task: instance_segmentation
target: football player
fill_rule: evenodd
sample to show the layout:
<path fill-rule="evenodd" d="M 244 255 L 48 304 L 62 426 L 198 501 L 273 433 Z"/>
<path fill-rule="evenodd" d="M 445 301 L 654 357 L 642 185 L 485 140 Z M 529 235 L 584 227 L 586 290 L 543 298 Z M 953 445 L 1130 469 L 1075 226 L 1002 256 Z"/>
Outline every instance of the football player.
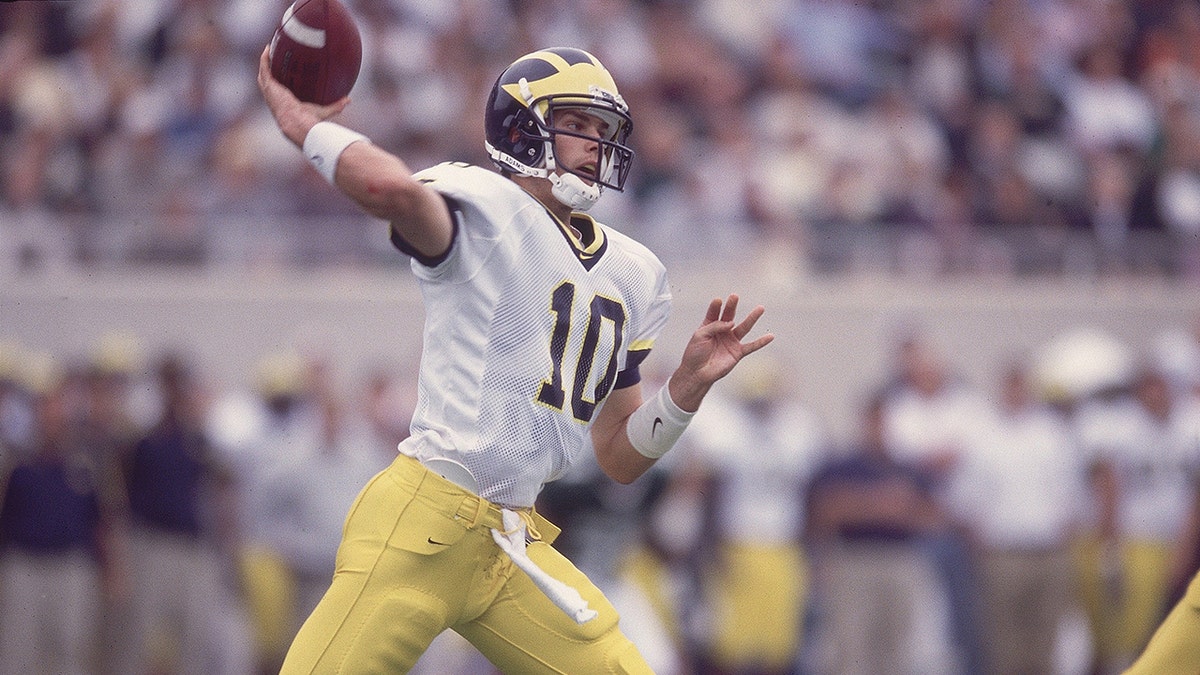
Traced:
<path fill-rule="evenodd" d="M 632 159 L 630 113 L 610 74 L 593 55 L 578 49 L 558 47 L 521 56 L 501 73 L 490 93 L 484 117 L 487 150 L 499 171 L 450 162 L 414 174 L 404 162 L 358 133 L 328 120 L 347 106 L 347 98 L 327 106 L 302 103 L 270 76 L 267 50 L 261 57 L 258 83 L 279 127 L 324 176 L 368 213 L 390 222 L 392 242 L 409 256 L 426 308 L 417 409 L 396 461 L 365 486 L 348 517 L 331 587 L 293 641 L 283 672 L 402 672 L 410 668 L 435 637 L 448 628 L 460 633 L 503 672 L 650 672 L 643 658 L 618 628 L 618 614 L 593 583 L 550 545 L 558 530 L 532 509 L 541 486 L 561 476 L 590 446 L 604 472 L 622 484 L 637 479 L 674 445 L 713 384 L 774 336 L 747 337 L 765 310 L 757 306 L 739 321 L 737 295 L 713 300 L 666 385 L 644 397 L 638 371 L 667 319 L 671 297 L 664 267 L 647 248 L 585 214 L 605 189 L 622 190 Z"/>

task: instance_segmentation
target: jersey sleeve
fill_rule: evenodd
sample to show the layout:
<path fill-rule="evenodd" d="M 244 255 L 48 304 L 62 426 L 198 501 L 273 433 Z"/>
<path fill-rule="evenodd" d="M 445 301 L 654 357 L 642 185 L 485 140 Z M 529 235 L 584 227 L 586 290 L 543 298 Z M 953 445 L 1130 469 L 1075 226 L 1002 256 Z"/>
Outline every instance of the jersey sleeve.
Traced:
<path fill-rule="evenodd" d="M 436 267 L 446 260 L 454 248 L 454 244 L 461 226 L 462 210 L 457 200 L 443 194 L 442 196 L 450 215 L 452 224 L 451 244 L 443 254 L 433 257 L 424 255 L 418 251 L 393 228 L 390 228 L 390 241 L 398 250 L 407 255 L 423 267 L 431 268 Z"/>
<path fill-rule="evenodd" d="M 414 177 L 443 196 L 452 215 L 455 231 L 451 245 L 446 253 L 435 259 L 414 255 L 410 246 L 393 231 L 392 242 L 398 249 L 412 257 L 412 271 L 420 278 L 452 282 L 469 279 L 484 265 L 501 239 L 504 228 L 510 226 L 518 210 L 525 206 L 518 197 L 520 188 L 507 179 L 492 171 L 463 163 L 448 162 L 417 172 Z"/>
<path fill-rule="evenodd" d="M 643 315 L 631 334 L 624 367 L 617 375 L 613 389 L 626 388 L 641 381 L 640 366 L 650 354 L 656 340 L 666 324 L 669 317 L 672 298 L 665 269 L 653 255 L 645 251 L 652 280 L 650 286 L 652 292 Z"/>

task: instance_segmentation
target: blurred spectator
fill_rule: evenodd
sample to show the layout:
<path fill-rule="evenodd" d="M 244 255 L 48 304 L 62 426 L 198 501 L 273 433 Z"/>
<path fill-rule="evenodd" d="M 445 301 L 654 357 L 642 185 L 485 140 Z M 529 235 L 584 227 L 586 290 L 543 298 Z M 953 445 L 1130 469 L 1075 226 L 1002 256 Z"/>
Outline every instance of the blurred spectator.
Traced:
<path fill-rule="evenodd" d="M 1086 49 L 1079 57 L 1076 71 L 1068 78 L 1064 91 L 1068 130 L 1075 144 L 1086 157 L 1098 152 L 1128 149 L 1144 152 L 1148 150 L 1156 135 L 1158 120 L 1150 100 L 1146 93 L 1127 77 L 1121 42 L 1099 41 Z M 1122 11 L 1119 7 L 1111 6 L 1112 11 Z"/>
<path fill-rule="evenodd" d="M 286 566 L 295 589 L 295 598 L 289 614 L 293 633 L 308 616 L 328 587 L 332 578 L 343 524 L 357 494 L 375 474 L 384 469 L 396 456 L 396 441 L 381 444 L 372 436 L 363 416 L 364 402 L 352 398 L 350 406 L 337 392 L 327 366 L 319 361 L 309 361 L 305 373 L 306 387 L 316 426 L 314 435 L 292 439 L 277 448 L 284 453 L 276 459 L 276 468 L 257 489 L 255 503 L 271 521 L 274 534 L 272 544 Z"/>
<path fill-rule="evenodd" d="M 601 585 L 613 576 L 623 548 L 621 544 L 631 540 L 634 532 L 628 513 L 636 504 L 636 500 L 627 498 L 636 488 L 611 487 L 594 460 L 580 462 L 567 474 L 556 480 L 546 484 L 538 495 L 537 508 L 540 513 L 565 531 L 555 542 L 555 547 L 572 556 L 579 568 Z"/>
<path fill-rule="evenodd" d="M 711 629 L 704 646 L 704 661 L 717 672 L 789 673 L 796 667 L 809 603 L 810 572 L 801 544 L 805 514 L 804 487 L 814 469 L 828 451 L 829 440 L 823 422 L 791 393 L 788 371 L 781 362 L 765 358 L 746 365 L 744 371 L 735 377 L 731 398 L 715 400 L 696 419 L 689 433 L 689 444 L 697 450 L 692 460 L 707 473 L 708 489 L 701 494 L 710 502 L 713 521 L 701 543 L 712 551 L 703 578 Z"/>
<path fill-rule="evenodd" d="M 933 220 L 933 195 L 952 165 L 951 149 L 945 135 L 932 118 L 908 97 L 897 82 L 886 87 L 874 101 L 862 111 L 856 126 L 859 130 L 856 154 L 865 172 L 864 178 L 875 185 L 878 193 L 878 210 L 874 218 L 900 227 L 924 226 Z"/>
<path fill-rule="evenodd" d="M 692 666 L 689 650 L 694 644 L 690 621 L 699 600 L 697 541 L 694 537 L 705 522 L 698 494 L 692 488 L 706 483 L 689 481 L 697 473 L 684 470 L 693 457 L 681 444 L 656 463 L 644 477 L 627 486 L 606 479 L 592 455 L 575 465 L 566 475 L 543 486 L 535 508 L 563 531 L 553 544 L 603 590 L 620 615 L 621 628 L 656 673 L 684 673 Z M 644 373 L 643 387 L 665 384 L 655 372 Z"/>
<path fill-rule="evenodd" d="M 416 392 L 410 377 L 398 374 L 378 365 L 363 376 L 363 409 L 360 413 L 363 419 L 363 433 L 369 446 L 382 450 L 382 457 L 389 462 L 392 458 L 390 453 L 408 436 L 412 412 L 415 407 Z"/>
<path fill-rule="evenodd" d="M 1104 673 L 1124 669 L 1144 647 L 1169 601 L 1173 556 L 1184 531 L 1198 488 L 1200 420 L 1193 407 L 1177 399 L 1162 373 L 1148 366 L 1135 375 L 1129 394 L 1112 400 L 1089 403 L 1077 412 L 1076 425 L 1091 472 L 1091 482 L 1096 508 L 1094 530 L 1085 543 L 1082 576 L 1084 598 L 1093 628 L 1098 668 Z"/>
<path fill-rule="evenodd" d="M 849 213 L 844 208 L 842 214 L 832 212 L 838 205 L 826 203 L 839 165 L 850 161 L 849 149 L 854 131 L 850 115 L 808 82 L 797 76 L 775 84 L 785 85 L 761 95 L 750 110 L 748 122 L 761 146 L 755 148 L 751 161 L 753 185 L 758 198 L 757 207 L 768 236 L 775 241 L 786 242 L 789 236 L 797 236 L 797 226 L 810 222 L 844 222 Z M 804 242 L 790 242 L 794 247 Z"/>
<path fill-rule="evenodd" d="M 1168 326 L 1157 333 L 1149 346 L 1151 361 L 1167 380 L 1175 394 L 1183 401 L 1200 398 L 1200 316 L 1180 326 Z"/>
<path fill-rule="evenodd" d="M 949 491 L 958 479 L 965 452 L 976 442 L 978 433 L 991 415 L 986 400 L 974 386 L 952 372 L 928 336 L 918 332 L 904 338 L 898 347 L 897 380 L 886 389 L 883 403 L 883 433 L 887 445 L 898 460 L 913 463 L 933 481 L 935 496 L 944 509 Z M 950 604 L 955 641 L 964 673 L 982 672 L 982 635 L 979 628 L 978 580 L 965 534 L 954 528 L 945 528 L 925 540 L 945 586 Z"/>
<path fill-rule="evenodd" d="M 884 432 L 888 444 L 901 460 L 914 462 L 937 482 L 939 489 L 948 488 L 963 453 L 973 440 L 980 422 L 987 419 L 988 408 L 985 397 L 972 385 L 954 373 L 929 336 L 915 329 L 910 333 L 901 337 L 896 347 L 895 380 L 888 384 L 883 393 Z"/>
<path fill-rule="evenodd" d="M 394 459 L 398 442 L 406 435 L 411 403 L 391 374 L 377 368 L 353 384 L 362 394 L 348 399 L 340 393 L 330 365 L 321 357 L 286 348 L 263 356 L 257 363 L 253 393 L 229 392 L 215 402 L 207 421 L 219 453 L 233 466 L 241 527 L 237 551 L 238 570 L 249 610 L 259 672 L 277 672 L 293 636 L 330 584 L 343 522 L 357 494 L 372 476 Z"/>
<path fill-rule="evenodd" d="M 201 385 L 183 358 L 169 354 L 157 364 L 156 372 L 162 403 L 161 418 L 135 444 L 125 461 L 130 510 L 133 523 L 132 552 L 134 585 L 132 610 L 134 643 L 127 654 L 130 669 L 141 672 L 150 669 L 181 673 L 226 672 L 237 645 L 225 643 L 219 625 L 228 618 L 230 588 L 222 557 L 227 555 L 235 527 L 230 494 L 232 474 L 220 461 L 203 426 L 205 407 Z"/>
<path fill-rule="evenodd" d="M 220 456 L 232 466 L 240 521 L 236 557 L 250 615 L 257 669 L 261 672 L 277 672 L 298 626 L 296 581 L 279 543 L 286 535 L 279 532 L 276 524 L 289 516 L 275 510 L 272 488 L 294 454 L 318 446 L 319 421 L 313 406 L 305 359 L 296 350 L 286 349 L 264 355 L 256 365 L 252 393 L 230 392 L 215 402 L 207 423 Z"/>
<path fill-rule="evenodd" d="M 636 501 L 638 533 L 623 550 L 612 588 L 605 590 L 621 616 L 621 629 L 634 643 L 655 672 L 662 674 L 696 672 L 700 668 L 706 621 L 705 604 L 701 597 L 703 567 L 711 551 L 702 537 L 712 520 L 703 496 L 710 486 L 709 477 L 703 470 L 692 470 L 692 450 L 681 443 L 653 468 L 641 499 Z"/>
<path fill-rule="evenodd" d="M 1128 243 L 1141 251 L 1140 272 L 1197 274 L 1200 269 L 1200 188 L 1196 38 L 1200 21 L 1190 0 L 1130 4 L 1069 0 L 860 5 L 844 0 L 775 0 L 748 5 L 720 0 L 693 3 L 592 0 L 570 4 L 348 0 L 363 33 L 364 65 L 348 114 L 381 146 L 403 145 L 411 157 L 447 157 L 486 164 L 481 130 L 466 111 L 481 104 L 496 66 L 543 43 L 575 44 L 598 54 L 621 77 L 640 126 L 632 201 L 667 230 L 703 223 L 718 250 L 737 250 L 744 237 L 781 255 L 777 267 L 836 269 L 886 254 L 886 226 L 909 225 L 939 210 L 952 173 L 970 208 L 939 213 L 937 229 L 904 241 L 905 272 L 965 273 L 1003 269 L 1094 273 L 1062 226 L 1090 224 L 1074 233 L 1112 253 L 1126 227 L 1155 234 Z M 146 2 L 91 0 L 77 3 L 7 3 L 0 7 L 0 212 L 0 268 L 23 270 L 85 262 L 200 264 L 355 264 L 374 259 L 362 241 L 369 229 L 339 220 L 355 212 L 317 180 L 300 203 L 279 203 L 277 181 L 312 182 L 308 168 L 278 159 L 258 127 L 252 67 L 282 11 L 278 6 L 245 0 Z M 281 229 L 297 211 L 332 223 L 341 236 L 323 236 L 330 228 L 310 227 L 302 247 L 283 247 Z M 813 237 L 807 229 L 818 223 L 855 224 L 854 236 Z M 1002 223 L 1037 232 L 1044 246 L 996 230 Z M 674 247 L 665 254 L 687 260 L 710 252 L 703 247 Z M 659 117 L 675 118 L 670 129 L 653 128 Z M 409 112 L 401 123 L 387 111 L 397 106 Z M 1164 237 L 1189 244 L 1178 249 L 1163 245 Z M 1085 183 L 1093 164 L 1103 180 Z M 519 27 L 538 24 L 537 36 Z M 1013 245 L 998 250 L 997 236 Z"/>
<path fill-rule="evenodd" d="M 1191 502 L 1181 531 L 1171 553 L 1168 577 L 1169 590 L 1167 605 L 1174 605 L 1183 598 L 1189 585 L 1200 568 L 1200 482 L 1191 494 Z M 1191 435 L 1194 447 L 1200 448 L 1200 395 L 1194 393 L 1188 394 L 1176 393 L 1181 411 L 1180 418 L 1186 420 L 1185 434 Z"/>
<path fill-rule="evenodd" d="M 34 396 L 34 432 L 31 445 L 7 456 L 0 468 L 0 655 L 0 672 L 17 674 L 39 672 L 94 673 L 101 599 L 127 573 L 115 566 L 124 561 L 113 557 L 112 538 L 120 524 L 121 495 L 113 491 L 120 479 L 110 473 L 114 468 L 83 439 L 72 419 L 73 388 L 79 384 L 57 365 L 39 356 L 26 381 Z"/>
<path fill-rule="evenodd" d="M 1035 399 L 1024 364 L 1014 364 L 1001 374 L 995 418 L 985 424 L 977 442 L 967 450 L 951 501 L 955 517 L 963 522 L 973 537 L 978 563 L 987 673 L 1052 673 L 1058 668 L 1059 636 L 1072 612 L 1080 611 L 1071 553 L 1082 523 L 1085 495 L 1083 462 L 1065 419 Z M 1079 673 L 1088 666 L 1089 654 L 1073 655 Z"/>
<path fill-rule="evenodd" d="M 103 671 L 117 670 L 128 653 L 134 628 L 131 603 L 134 580 L 129 573 L 130 558 L 129 505 L 122 463 L 143 433 L 150 418 L 144 412 L 136 411 L 132 391 L 143 369 L 140 345 L 132 335 L 112 331 L 102 336 L 92 351 L 82 376 L 82 390 L 76 415 L 80 442 L 105 470 L 101 473 L 109 482 L 104 492 L 119 496 L 120 526 L 111 538 L 110 558 L 123 573 L 114 580 L 102 603 L 99 625 L 101 646 L 99 668 Z"/>
<path fill-rule="evenodd" d="M 901 71 L 918 107 L 929 112 L 943 130 L 948 140 L 956 164 L 964 161 L 967 130 L 973 113 L 975 78 L 971 49 L 973 18 L 968 4 L 957 2 L 935 2 L 926 4 L 918 11 L 896 17 L 911 36 L 898 47 L 899 59 L 911 59 L 910 63 Z"/>
<path fill-rule="evenodd" d="M 807 486 L 806 538 L 812 554 L 814 573 L 814 637 L 805 657 L 806 672 L 838 674 L 909 673 L 959 673 L 951 644 L 945 589 L 921 542 L 946 527 L 946 518 L 934 495 L 931 478 L 912 463 L 898 460 L 886 443 L 883 398 L 875 396 L 862 411 L 859 435 L 845 454 L 822 461 Z"/>
<path fill-rule="evenodd" d="M 1101 271 L 1122 272 L 1128 271 L 1133 260 L 1133 253 L 1130 248 L 1132 234 L 1135 227 L 1133 205 L 1138 176 L 1138 168 L 1127 153 L 1099 149 L 1088 158 L 1088 198 L 1085 214 L 1087 225 L 1095 236 L 1098 256 L 1097 263 Z"/>

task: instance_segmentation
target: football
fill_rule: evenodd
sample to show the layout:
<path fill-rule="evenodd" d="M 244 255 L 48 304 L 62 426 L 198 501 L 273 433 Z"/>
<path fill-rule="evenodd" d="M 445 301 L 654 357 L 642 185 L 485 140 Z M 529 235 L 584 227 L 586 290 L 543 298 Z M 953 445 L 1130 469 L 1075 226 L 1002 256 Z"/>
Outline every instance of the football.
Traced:
<path fill-rule="evenodd" d="M 357 80 L 362 60 L 362 41 L 357 24 L 345 6 L 338 0 L 296 0 L 286 10 L 272 38 L 269 55 L 272 76 L 289 89 L 302 101 L 325 105 L 340 99 L 348 94 Z"/>

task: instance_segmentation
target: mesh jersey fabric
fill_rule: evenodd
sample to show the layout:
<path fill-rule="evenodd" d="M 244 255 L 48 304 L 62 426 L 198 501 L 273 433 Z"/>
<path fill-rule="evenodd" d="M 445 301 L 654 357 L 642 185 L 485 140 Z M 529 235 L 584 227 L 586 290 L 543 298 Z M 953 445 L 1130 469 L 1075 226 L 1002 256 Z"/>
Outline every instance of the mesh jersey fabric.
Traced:
<path fill-rule="evenodd" d="M 424 344 L 418 382 L 418 398 L 409 438 L 401 443 L 399 452 L 423 460 L 439 456 L 462 463 L 475 477 L 481 497 L 510 508 L 530 508 L 544 483 L 559 477 L 590 446 L 589 429 L 596 412 L 611 389 L 637 382 L 637 368 L 668 319 L 671 297 L 664 266 L 645 246 L 583 214 L 574 214 L 572 222 L 579 235 L 561 223 L 519 185 L 491 170 L 459 163 L 444 163 L 420 172 L 415 176 L 443 195 L 451 206 L 457 229 L 450 252 L 431 265 L 414 257 L 410 264 L 422 292 L 425 309 Z"/>

